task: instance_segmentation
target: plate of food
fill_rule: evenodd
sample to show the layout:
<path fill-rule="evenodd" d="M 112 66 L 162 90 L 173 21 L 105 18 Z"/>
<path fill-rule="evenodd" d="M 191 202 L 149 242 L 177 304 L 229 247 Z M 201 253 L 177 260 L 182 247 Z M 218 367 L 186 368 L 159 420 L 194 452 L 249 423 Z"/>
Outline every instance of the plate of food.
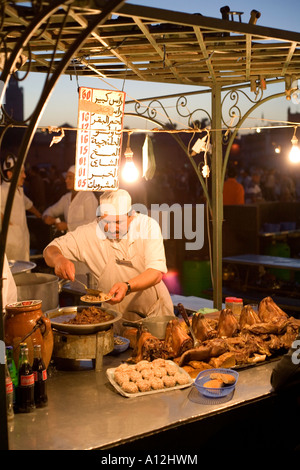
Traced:
<path fill-rule="evenodd" d="M 121 313 L 110 308 L 91 306 L 73 306 L 69 307 L 63 307 L 45 312 L 45 314 L 51 321 L 51 325 L 55 330 L 76 334 L 90 334 L 109 329 L 111 325 L 121 319 L 122 317 Z"/>
<path fill-rule="evenodd" d="M 156 359 L 151 362 L 144 360 L 140 361 L 136 364 L 132 364 L 124 363 L 116 368 L 108 369 L 106 373 L 110 382 L 117 391 L 122 395 L 129 398 L 143 396 L 155 393 L 163 392 L 185 388 L 192 385 L 193 381 L 186 372 L 171 360 L 160 359 Z"/>
<path fill-rule="evenodd" d="M 114 335 L 114 348 L 113 353 L 118 354 L 127 350 L 129 347 L 130 342 L 129 339 L 122 337 L 123 336 Z"/>
<path fill-rule="evenodd" d="M 224 397 L 230 394 L 235 388 L 239 375 L 236 371 L 232 369 L 221 368 L 215 369 L 206 369 L 199 373 L 194 382 L 194 385 L 199 392 L 203 395 L 209 398 L 213 398 Z"/>

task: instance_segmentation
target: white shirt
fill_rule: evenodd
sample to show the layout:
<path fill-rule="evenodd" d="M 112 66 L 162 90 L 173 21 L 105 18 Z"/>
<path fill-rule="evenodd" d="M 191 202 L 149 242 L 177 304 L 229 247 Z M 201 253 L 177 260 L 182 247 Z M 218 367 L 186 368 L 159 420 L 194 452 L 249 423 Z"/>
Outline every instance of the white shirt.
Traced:
<path fill-rule="evenodd" d="M 55 239 L 49 244 L 57 246 L 65 257 L 73 261 L 77 260 L 85 262 L 98 281 L 98 288 L 107 293 L 115 283 L 127 281 L 150 268 L 157 269 L 163 273 L 167 273 L 165 254 L 162 235 L 159 226 L 155 220 L 145 215 L 136 214 L 130 225 L 127 237 L 120 240 L 111 240 L 106 237 L 99 227 L 97 221 L 87 225 L 79 227 L 74 232 L 69 232 L 64 236 Z M 131 293 L 118 304 L 114 304 L 113 308 L 123 313 L 134 312 L 140 312 L 148 315 L 173 315 L 173 304 L 169 293 L 163 281 L 154 286 L 141 291 Z M 124 316 L 129 319 L 131 315 Z"/>
<path fill-rule="evenodd" d="M 22 187 L 17 187 L 15 194 L 10 217 L 5 251 L 8 259 L 11 260 L 22 260 L 29 261 L 30 257 L 30 238 L 26 216 L 26 210 L 30 209 L 33 205 L 32 201 L 24 194 Z M 1 185 L 1 213 L 4 214 L 7 199 L 10 186 L 10 183 L 3 181 Z"/>
<path fill-rule="evenodd" d="M 6 305 L 12 303 L 17 302 L 17 289 L 13 276 L 9 267 L 9 266 L 6 254 L 5 253 L 4 260 L 3 269 L 3 273 L 2 277 L 5 279 L 3 279 L 2 290 L 2 305 L 3 309 L 4 309 Z"/>
<path fill-rule="evenodd" d="M 96 219 L 96 211 L 99 203 L 98 203 L 97 199 L 92 192 L 80 191 L 76 195 L 71 201 L 72 192 L 67 193 L 60 198 L 58 202 L 48 208 L 44 211 L 43 216 L 60 217 L 62 214 L 68 226 L 68 230 L 71 231 L 75 230 L 78 226 L 87 224 Z"/>

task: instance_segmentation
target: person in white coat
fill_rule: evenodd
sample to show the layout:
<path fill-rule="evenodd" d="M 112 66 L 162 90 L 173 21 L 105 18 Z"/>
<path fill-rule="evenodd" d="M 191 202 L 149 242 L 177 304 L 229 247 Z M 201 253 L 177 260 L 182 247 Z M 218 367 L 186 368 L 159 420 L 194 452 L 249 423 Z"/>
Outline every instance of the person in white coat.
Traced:
<path fill-rule="evenodd" d="M 46 224 L 56 226 L 57 230 L 61 231 L 72 232 L 78 227 L 90 223 L 96 219 L 96 213 L 98 205 L 98 201 L 93 192 L 89 191 L 74 191 L 75 173 L 75 165 L 72 165 L 68 170 L 65 178 L 66 186 L 68 192 L 59 199 L 58 202 L 46 209 L 43 214 L 43 219 Z M 86 264 L 77 261 L 75 264 L 77 279 L 86 284 L 90 284 L 93 280 L 91 273 Z M 60 221 L 60 216 L 63 216 L 64 221 Z M 71 286 L 76 290 L 76 283 Z"/>
<path fill-rule="evenodd" d="M 24 193 L 23 186 L 26 175 L 23 167 L 19 175 L 18 184 L 15 193 L 11 212 L 7 236 L 5 252 L 9 260 L 18 260 L 29 261 L 30 257 L 30 236 L 27 223 L 26 214 L 26 210 L 33 214 L 38 218 L 42 217 L 41 213 L 35 208 L 32 202 Z M 10 186 L 10 182 L 3 181 L 1 185 L 1 215 L 3 219 L 7 199 Z M 13 158 L 8 158 L 3 166 L 4 174 L 11 181 L 15 162 Z"/>
<path fill-rule="evenodd" d="M 78 192 L 74 190 L 75 170 L 75 166 L 73 165 L 68 169 L 65 180 L 68 193 L 62 196 L 58 201 L 43 212 L 43 221 L 49 225 L 55 225 L 59 231 L 72 231 L 81 225 L 87 224 L 95 220 L 98 203 L 97 199 L 92 191 L 82 191 Z M 58 219 L 63 215 L 64 221 L 58 221 Z"/>
<path fill-rule="evenodd" d="M 173 305 L 170 295 L 162 279 L 163 275 L 167 270 L 163 240 L 160 228 L 156 221 L 146 215 L 131 211 L 131 197 L 127 191 L 120 189 L 116 191 L 107 191 L 100 196 L 99 215 L 98 219 L 90 224 L 79 227 L 74 231 L 52 241 L 44 250 L 44 257 L 47 264 L 55 270 L 56 275 L 74 281 L 75 271 L 73 261 L 78 260 L 85 262 L 97 280 L 99 289 L 113 297 L 109 302 L 122 313 L 123 319 L 136 320 L 142 318 L 134 312 L 139 312 L 147 316 L 174 315 Z"/>

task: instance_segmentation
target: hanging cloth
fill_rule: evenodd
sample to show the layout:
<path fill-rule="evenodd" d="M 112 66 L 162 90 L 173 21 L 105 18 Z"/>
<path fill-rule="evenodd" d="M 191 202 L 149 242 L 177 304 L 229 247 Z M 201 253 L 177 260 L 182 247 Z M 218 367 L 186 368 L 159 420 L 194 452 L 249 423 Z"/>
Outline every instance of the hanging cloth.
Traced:
<path fill-rule="evenodd" d="M 156 168 L 155 155 L 154 157 L 153 144 L 151 138 L 150 138 L 147 133 L 146 135 L 142 150 L 143 152 L 143 177 L 147 180 L 148 180 L 152 179 L 155 173 Z"/>

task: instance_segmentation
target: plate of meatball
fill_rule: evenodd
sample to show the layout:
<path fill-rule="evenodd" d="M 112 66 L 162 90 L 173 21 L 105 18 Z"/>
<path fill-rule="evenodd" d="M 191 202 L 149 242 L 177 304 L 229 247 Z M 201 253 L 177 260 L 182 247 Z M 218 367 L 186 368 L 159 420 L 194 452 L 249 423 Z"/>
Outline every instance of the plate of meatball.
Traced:
<path fill-rule="evenodd" d="M 192 385 L 193 381 L 187 372 L 172 361 L 161 359 L 156 359 L 151 362 L 143 360 L 135 364 L 122 363 L 116 368 L 108 369 L 106 373 L 110 382 L 121 395 L 128 397 L 135 397 L 143 395 L 171 390 L 184 388 Z"/>

